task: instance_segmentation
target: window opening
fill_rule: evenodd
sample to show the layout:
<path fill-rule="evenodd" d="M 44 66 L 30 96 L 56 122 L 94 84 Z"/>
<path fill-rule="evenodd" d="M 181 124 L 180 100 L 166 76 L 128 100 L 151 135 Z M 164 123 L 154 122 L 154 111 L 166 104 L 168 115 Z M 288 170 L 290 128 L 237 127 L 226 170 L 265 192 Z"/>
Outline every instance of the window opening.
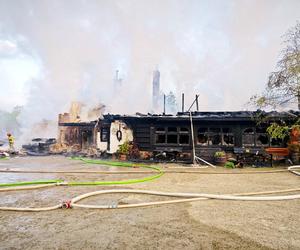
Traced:
<path fill-rule="evenodd" d="M 255 143 L 254 129 L 252 128 L 246 128 L 243 133 L 242 140 L 243 145 L 246 146 L 253 146 L 255 145 L 254 141 Z"/>
<path fill-rule="evenodd" d="M 165 143 L 166 139 L 166 135 L 164 134 L 156 134 L 156 142 L 157 144 L 161 144 Z"/>
<path fill-rule="evenodd" d="M 179 144 L 189 144 L 189 135 L 187 134 L 180 134 L 179 137 Z"/>
<path fill-rule="evenodd" d="M 177 134 L 168 134 L 167 137 L 167 143 L 170 144 L 177 144 Z"/>

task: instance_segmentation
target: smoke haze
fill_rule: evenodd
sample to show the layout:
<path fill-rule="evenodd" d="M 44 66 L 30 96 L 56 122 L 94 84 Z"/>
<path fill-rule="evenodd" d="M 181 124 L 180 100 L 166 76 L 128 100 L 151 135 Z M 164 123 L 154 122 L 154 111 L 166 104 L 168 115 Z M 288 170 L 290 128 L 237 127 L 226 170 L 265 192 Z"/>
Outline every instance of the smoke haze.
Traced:
<path fill-rule="evenodd" d="M 190 105 L 195 94 L 199 94 L 200 110 L 241 110 L 252 95 L 263 90 L 269 74 L 274 69 L 281 49 L 282 35 L 300 19 L 300 0 L 209 1 L 191 0 L 187 1 L 175 0 L 96 0 L 49 1 L 43 0 L 0 0 L 0 61 L 1 109 L 10 110 L 17 105 L 25 105 L 20 120 L 25 128 L 44 119 L 56 120 L 58 113 L 68 111 L 71 101 L 79 101 L 91 107 L 104 103 L 108 112 L 121 113 L 151 112 L 152 76 L 153 72 L 157 67 L 161 73 L 161 89 L 166 93 L 173 91 L 179 100 L 182 92 L 186 93 L 186 106 Z M 113 83 L 116 69 L 122 79 L 122 87 L 116 90 Z"/>

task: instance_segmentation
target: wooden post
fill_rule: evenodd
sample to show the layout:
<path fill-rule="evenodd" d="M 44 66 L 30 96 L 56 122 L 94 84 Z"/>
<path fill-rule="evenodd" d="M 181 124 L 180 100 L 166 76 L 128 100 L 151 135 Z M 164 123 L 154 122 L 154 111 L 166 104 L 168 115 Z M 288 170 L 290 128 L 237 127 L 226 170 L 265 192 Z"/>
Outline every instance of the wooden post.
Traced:
<path fill-rule="evenodd" d="M 189 113 L 190 115 L 191 131 L 192 148 L 192 163 L 194 164 L 196 163 L 195 154 L 196 156 L 195 152 L 195 148 L 194 135 L 194 130 L 192 118 L 192 114 L 191 112 Z"/>
<path fill-rule="evenodd" d="M 199 95 L 196 95 L 196 110 L 199 111 L 199 106 L 198 99 Z"/>
<path fill-rule="evenodd" d="M 166 95 L 164 93 L 164 106 L 163 115 L 165 115 L 166 111 Z"/>

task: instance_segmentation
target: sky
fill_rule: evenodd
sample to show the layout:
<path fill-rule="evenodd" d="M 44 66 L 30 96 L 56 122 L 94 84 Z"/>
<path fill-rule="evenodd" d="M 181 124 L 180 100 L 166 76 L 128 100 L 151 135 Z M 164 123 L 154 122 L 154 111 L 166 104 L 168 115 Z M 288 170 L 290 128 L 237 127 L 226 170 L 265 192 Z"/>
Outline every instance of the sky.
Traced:
<path fill-rule="evenodd" d="M 274 70 L 282 47 L 282 35 L 300 19 L 300 0 L 133 0 L 0 0 L 0 109 L 10 111 L 15 105 L 24 105 L 23 121 L 32 124 L 42 119 L 57 119 L 57 114 L 68 111 L 71 101 L 80 101 L 91 107 L 103 102 L 107 107 L 107 112 L 132 114 L 136 112 L 151 112 L 152 73 L 157 68 L 161 73 L 161 88 L 164 93 L 174 92 L 180 103 L 181 93 L 185 93 L 187 107 L 192 102 L 195 95 L 199 94 L 199 106 L 201 111 L 242 110 L 247 109 L 246 104 L 251 96 L 263 91 L 270 72 Z M 117 69 L 122 80 L 122 88 L 114 89 L 114 76 Z"/>

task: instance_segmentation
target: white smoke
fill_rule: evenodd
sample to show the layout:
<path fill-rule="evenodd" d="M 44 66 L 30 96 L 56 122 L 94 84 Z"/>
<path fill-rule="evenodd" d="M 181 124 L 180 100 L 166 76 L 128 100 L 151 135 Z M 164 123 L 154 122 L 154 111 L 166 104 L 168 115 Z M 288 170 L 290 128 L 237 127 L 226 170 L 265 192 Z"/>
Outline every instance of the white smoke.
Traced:
<path fill-rule="evenodd" d="M 107 111 L 114 113 L 124 113 L 147 112 L 151 110 L 152 71 L 157 67 L 161 73 L 161 88 L 166 93 L 173 91 L 179 101 L 182 92 L 186 93 L 186 107 L 190 104 L 196 94 L 200 94 L 200 110 L 240 110 L 251 96 L 263 89 L 269 73 L 274 68 L 281 45 L 281 35 L 300 18 L 300 1 L 295 0 L 279 1 L 208 1 L 191 0 L 187 1 L 175 0 L 88 0 L 60 1 L 32 0 L 1 0 L 0 5 L 0 72 L 2 62 L 9 56 L 18 59 L 21 54 L 30 62 L 34 61 L 37 69 L 24 80 L 18 80 L 22 85 L 25 107 L 20 120 L 24 128 L 31 128 L 33 124 L 43 119 L 56 120 L 58 113 L 68 111 L 71 101 L 80 101 L 91 107 L 104 103 L 107 107 Z M 113 84 L 116 69 L 122 79 L 122 87 L 116 91 Z M 0 76 L 1 89 L 6 87 Z M 17 66 L 15 74 L 18 75 L 21 67 Z"/>

